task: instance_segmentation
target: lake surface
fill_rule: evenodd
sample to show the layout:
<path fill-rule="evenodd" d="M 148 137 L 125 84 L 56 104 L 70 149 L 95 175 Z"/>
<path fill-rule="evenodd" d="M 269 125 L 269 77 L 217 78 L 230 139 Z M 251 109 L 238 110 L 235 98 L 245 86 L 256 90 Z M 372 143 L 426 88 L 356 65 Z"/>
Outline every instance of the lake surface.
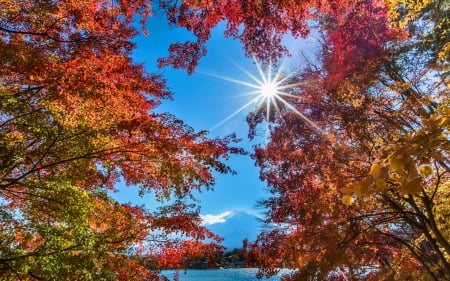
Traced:
<path fill-rule="evenodd" d="M 269 278 L 257 279 L 255 276 L 258 270 L 253 268 L 247 268 L 241 269 L 235 268 L 237 269 L 217 269 L 195 270 L 179 271 L 179 281 L 232 281 L 255 281 L 259 280 L 266 281 L 276 281 L 280 280 L 281 273 L 280 275 Z M 169 270 L 166 270 L 161 273 L 173 281 L 173 271 Z"/>

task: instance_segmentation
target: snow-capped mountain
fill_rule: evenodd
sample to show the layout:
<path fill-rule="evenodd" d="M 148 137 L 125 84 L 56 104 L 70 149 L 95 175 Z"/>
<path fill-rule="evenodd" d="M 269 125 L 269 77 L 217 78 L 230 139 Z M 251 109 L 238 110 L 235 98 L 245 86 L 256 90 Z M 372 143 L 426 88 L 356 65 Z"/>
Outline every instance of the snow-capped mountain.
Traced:
<path fill-rule="evenodd" d="M 212 216 L 206 216 L 205 222 L 205 226 L 220 236 L 224 238 L 223 245 L 229 250 L 242 247 L 242 240 L 247 239 L 250 241 L 254 241 L 261 228 L 261 223 L 257 216 L 248 213 L 243 211 L 237 212 L 227 212 L 214 217 L 218 218 L 214 221 Z"/>

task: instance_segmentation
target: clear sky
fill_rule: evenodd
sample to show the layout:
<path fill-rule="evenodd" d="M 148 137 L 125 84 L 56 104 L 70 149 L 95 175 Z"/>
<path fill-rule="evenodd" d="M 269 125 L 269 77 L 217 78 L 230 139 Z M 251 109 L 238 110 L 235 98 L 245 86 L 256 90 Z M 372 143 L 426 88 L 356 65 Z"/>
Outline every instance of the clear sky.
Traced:
<path fill-rule="evenodd" d="M 245 118 L 247 113 L 254 109 L 256 105 L 251 105 L 241 112 L 226 120 L 232 114 L 242 107 L 256 96 L 244 95 L 253 90 L 245 85 L 238 84 L 220 77 L 253 83 L 244 70 L 259 78 L 258 70 L 252 59 L 244 57 L 244 51 L 241 43 L 230 38 L 223 38 L 223 26 L 213 30 L 211 39 L 208 43 L 208 54 L 200 60 L 199 65 L 193 75 L 189 76 L 185 70 L 176 70 L 171 67 L 161 69 L 157 68 L 157 59 L 168 55 L 168 48 L 170 44 L 178 41 L 183 42 L 194 37 L 184 30 L 168 27 L 164 15 L 156 15 L 148 22 L 149 35 L 136 38 L 138 46 L 133 58 L 140 63 L 144 63 L 148 73 L 161 73 L 166 80 L 169 88 L 173 93 L 174 100 L 165 100 L 158 110 L 171 113 L 188 124 L 197 131 L 206 130 L 210 131 L 210 137 L 222 137 L 234 132 L 242 141 L 239 145 L 251 152 L 252 144 L 247 138 L 248 128 Z M 264 183 L 259 180 L 258 168 L 254 166 L 254 161 L 248 156 L 234 156 L 226 163 L 236 171 L 238 175 L 217 175 L 216 184 L 213 191 L 206 191 L 196 196 L 201 202 L 201 214 L 206 215 L 219 215 L 226 212 L 245 211 L 256 214 L 262 210 L 255 208 L 257 201 L 267 196 L 267 190 Z M 114 196 L 122 201 L 149 205 L 154 203 L 150 196 L 138 199 L 136 189 L 129 188 Z"/>

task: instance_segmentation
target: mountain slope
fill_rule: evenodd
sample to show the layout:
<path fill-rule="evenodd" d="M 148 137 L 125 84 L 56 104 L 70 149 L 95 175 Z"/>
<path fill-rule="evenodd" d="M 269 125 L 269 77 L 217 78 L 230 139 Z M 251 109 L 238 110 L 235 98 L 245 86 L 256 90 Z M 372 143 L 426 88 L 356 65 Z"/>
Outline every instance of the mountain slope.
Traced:
<path fill-rule="evenodd" d="M 250 241 L 254 241 L 261 228 L 261 224 L 256 216 L 245 212 L 235 212 L 230 214 L 224 218 L 225 222 L 220 222 L 207 226 L 210 230 L 224 238 L 223 245 L 229 250 L 237 248 L 242 248 L 242 240 L 247 239 Z"/>

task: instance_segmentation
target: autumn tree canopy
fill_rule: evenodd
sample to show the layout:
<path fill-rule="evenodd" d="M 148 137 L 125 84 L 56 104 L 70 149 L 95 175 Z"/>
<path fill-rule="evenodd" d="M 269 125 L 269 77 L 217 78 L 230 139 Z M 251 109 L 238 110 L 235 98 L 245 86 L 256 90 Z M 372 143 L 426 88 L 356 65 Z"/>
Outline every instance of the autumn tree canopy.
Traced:
<path fill-rule="evenodd" d="M 170 24 L 190 30 L 198 38 L 191 42 L 173 42 L 168 57 L 159 59 L 160 65 L 187 69 L 191 74 L 204 54 L 212 29 L 221 22 L 226 22 L 225 36 L 240 40 L 249 56 L 253 56 L 266 65 L 277 62 L 287 51 L 282 42 L 283 36 L 306 37 L 312 30 L 321 37 L 321 46 L 316 57 L 303 65 L 286 83 L 295 84 L 283 98 L 292 106 L 277 102 L 278 112 L 268 121 L 264 109 L 249 114 L 250 136 L 262 122 L 269 122 L 270 137 L 266 145 L 255 148 L 254 158 L 271 190 L 271 197 L 262 203 L 267 208 L 266 221 L 272 228 L 262 233 L 254 244 L 247 245 L 250 257 L 267 276 L 281 266 L 296 269 L 284 280 L 450 280 L 449 183 L 449 6 L 448 1 L 371 0 L 309 1 L 273 0 L 225 1 L 191 0 L 182 1 L 160 0 L 158 9 L 167 14 Z M 192 257 L 204 256 L 214 261 L 218 245 L 203 240 L 218 238 L 201 227 L 197 206 L 187 203 L 192 191 L 211 187 L 214 182 L 212 171 L 231 172 L 221 160 L 240 150 L 230 147 L 235 138 L 208 139 L 205 132 L 196 132 L 172 115 L 154 112 L 163 98 L 170 98 L 163 77 L 149 73 L 131 60 L 132 39 L 140 31 L 146 34 L 146 18 L 153 13 L 150 0 L 93 1 L 0 1 L 0 136 L 0 279 L 43 280 L 62 279 L 85 280 L 153 280 L 158 268 L 183 266 Z M 138 186 L 143 193 L 151 191 L 160 199 L 171 198 L 173 203 L 155 212 L 115 201 L 109 195 L 119 181 Z"/>
<path fill-rule="evenodd" d="M 162 1 L 172 24 L 187 28 L 197 36 L 197 41 L 173 44 L 170 57 L 160 60 L 160 64 L 186 68 L 190 73 L 201 55 L 206 53 L 205 47 L 212 28 L 222 21 L 226 22 L 225 35 L 240 40 L 248 54 L 267 64 L 276 62 L 285 52 L 281 39 L 284 35 L 305 36 L 312 31 L 321 36 L 321 47 L 314 58 L 302 65 L 286 84 L 296 84 L 282 97 L 291 107 L 281 102 L 271 106 L 280 110 L 268 121 L 263 107 L 249 115 L 250 135 L 254 135 L 258 124 L 269 121 L 270 137 L 267 145 L 255 147 L 254 159 L 261 170 L 261 177 L 270 186 L 272 196 L 261 204 L 268 208 L 266 221 L 272 228 L 262 233 L 255 244 L 247 245 L 251 255 L 261 269 L 261 274 L 271 275 L 280 265 L 297 269 L 284 280 L 450 280 L 450 249 L 448 200 L 449 184 L 449 70 L 450 38 L 448 1 L 320 1 L 254 1 Z M 320 130 L 310 124 L 314 122 Z"/>
<path fill-rule="evenodd" d="M 233 136 L 222 139 L 208 139 L 205 132 L 196 132 L 174 116 L 153 112 L 162 99 L 171 98 L 163 77 L 145 72 L 142 65 L 134 64 L 130 56 L 135 45 L 131 40 L 145 24 L 147 16 L 151 14 L 150 0 L 111 1 L 84 0 L 80 1 L 9 1 L 0 1 L 0 217 L 0 280 L 147 280 L 155 278 L 156 269 L 185 266 L 191 256 L 203 256 L 214 258 L 214 253 L 221 248 L 210 241 L 217 241 L 218 237 L 201 227 L 198 207 L 187 203 L 192 191 L 211 187 L 214 182 L 212 171 L 226 173 L 232 171 L 222 161 L 231 153 L 240 151 L 229 146 L 235 140 Z M 109 196 L 119 181 L 139 186 L 142 193 L 154 192 L 158 199 L 171 199 L 172 204 L 153 213 L 141 207 L 118 203 Z M 140 20 L 142 26 L 137 28 L 134 20 Z"/>

